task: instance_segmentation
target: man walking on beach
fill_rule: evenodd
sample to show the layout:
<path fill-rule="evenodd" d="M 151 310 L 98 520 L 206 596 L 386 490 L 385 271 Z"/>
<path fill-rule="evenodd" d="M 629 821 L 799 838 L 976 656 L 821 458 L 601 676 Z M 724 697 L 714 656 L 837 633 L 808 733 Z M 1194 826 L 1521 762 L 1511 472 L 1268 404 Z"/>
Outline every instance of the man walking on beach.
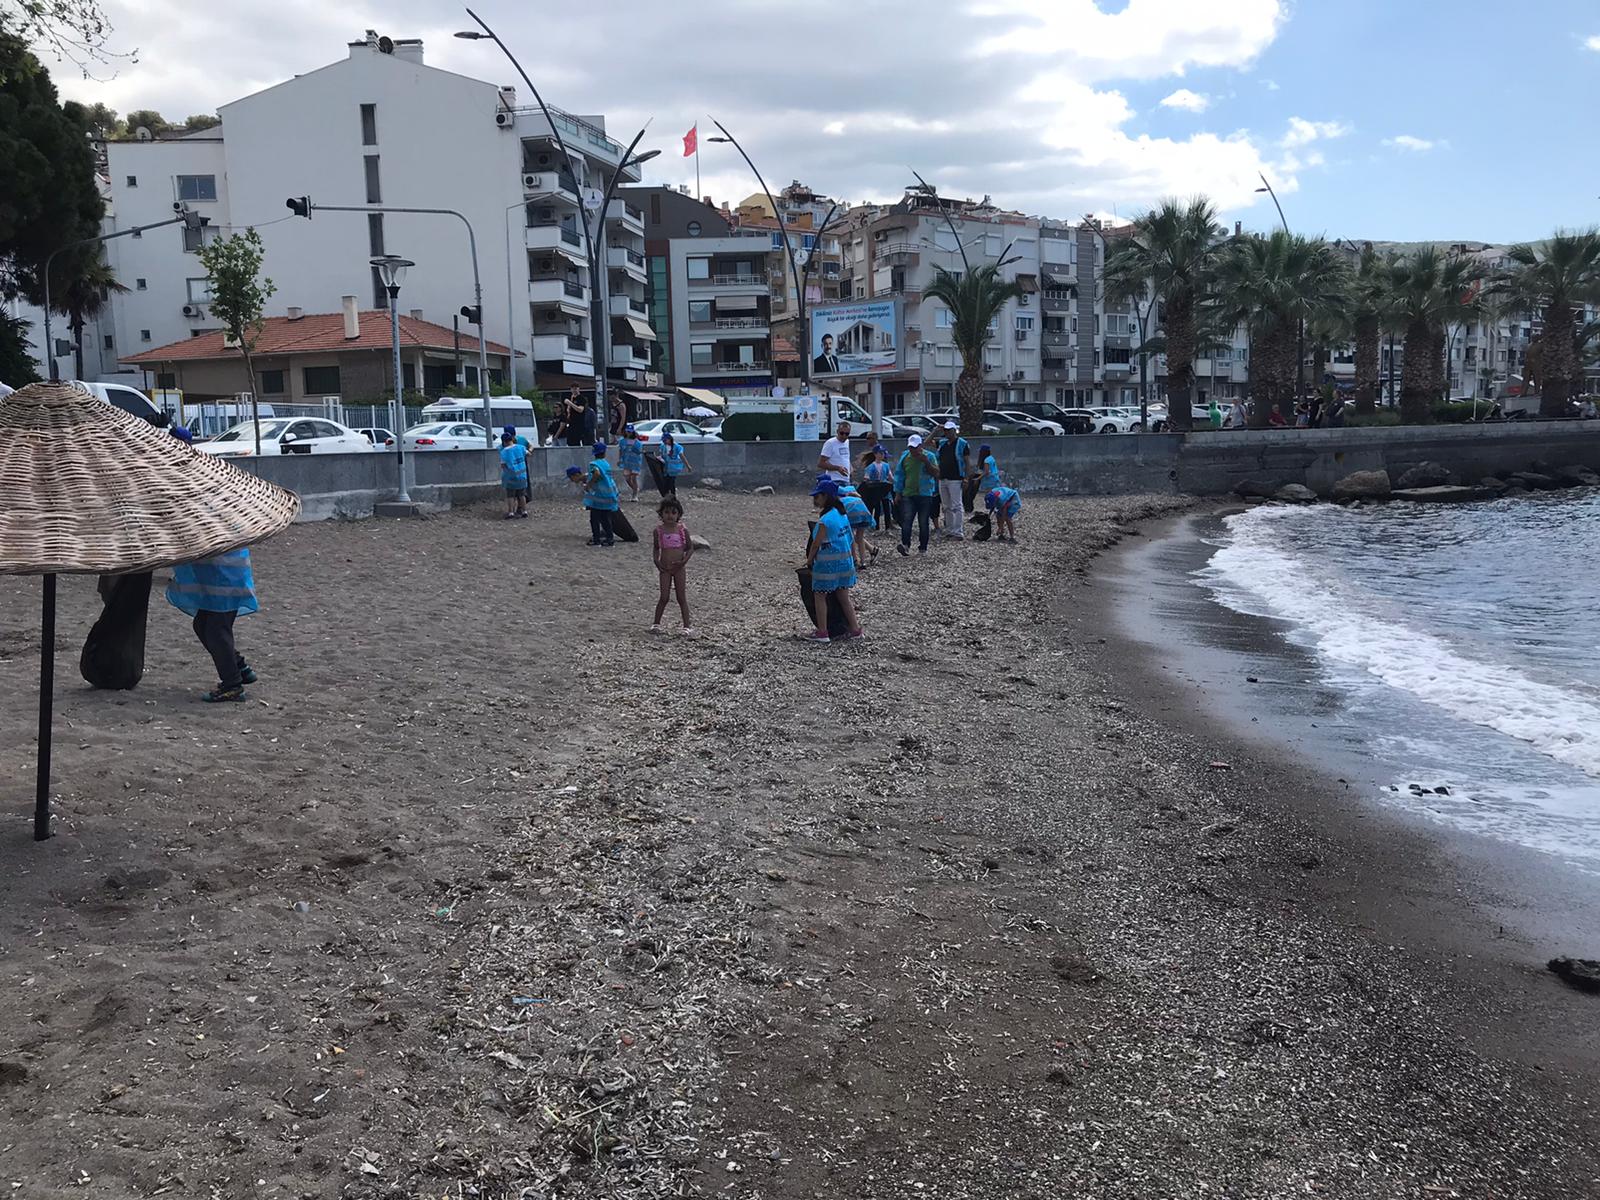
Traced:
<path fill-rule="evenodd" d="M 818 463 L 819 471 L 825 473 L 837 483 L 848 483 L 851 475 L 851 465 L 849 441 L 851 426 L 849 421 L 842 420 L 837 424 L 836 435 L 823 443 Z"/>
<path fill-rule="evenodd" d="M 901 511 L 900 516 L 901 534 L 897 549 L 902 556 L 909 555 L 913 518 L 919 524 L 919 553 L 925 554 L 929 543 L 931 511 L 937 491 L 937 460 L 924 448 L 921 436 L 913 433 L 908 440 L 908 447 L 897 463 L 894 474 L 894 492 L 900 497 Z"/>
<path fill-rule="evenodd" d="M 959 539 L 964 536 L 963 513 L 964 509 L 963 488 L 967 475 L 968 443 L 960 437 L 955 421 L 947 421 L 944 425 L 938 451 L 938 489 L 946 537 Z"/>

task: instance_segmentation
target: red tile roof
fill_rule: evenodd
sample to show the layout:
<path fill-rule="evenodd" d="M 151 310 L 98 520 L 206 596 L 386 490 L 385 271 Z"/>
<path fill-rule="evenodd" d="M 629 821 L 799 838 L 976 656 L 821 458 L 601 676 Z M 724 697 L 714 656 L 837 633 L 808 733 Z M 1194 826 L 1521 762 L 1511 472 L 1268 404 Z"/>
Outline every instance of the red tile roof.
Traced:
<path fill-rule="evenodd" d="M 386 310 L 364 310 L 359 313 L 359 337 L 349 340 L 344 335 L 344 313 L 306 314 L 299 318 L 268 317 L 252 354 L 257 358 L 306 354 L 324 354 L 355 350 L 388 350 L 392 346 L 390 316 Z M 237 348 L 224 345 L 225 334 L 218 330 L 121 358 L 123 362 L 135 364 L 157 364 L 187 361 L 238 359 L 241 355 Z M 400 340 L 403 349 L 453 350 L 453 330 L 432 322 L 404 315 L 400 316 Z M 477 338 L 461 333 L 460 350 L 475 353 L 478 347 Z M 486 343 L 487 351 L 501 355 L 509 354 L 506 346 L 490 341 Z"/>
<path fill-rule="evenodd" d="M 771 339 L 771 358 L 775 361 L 799 361 L 800 355 L 795 342 L 790 338 L 780 335 L 773 335 Z"/>

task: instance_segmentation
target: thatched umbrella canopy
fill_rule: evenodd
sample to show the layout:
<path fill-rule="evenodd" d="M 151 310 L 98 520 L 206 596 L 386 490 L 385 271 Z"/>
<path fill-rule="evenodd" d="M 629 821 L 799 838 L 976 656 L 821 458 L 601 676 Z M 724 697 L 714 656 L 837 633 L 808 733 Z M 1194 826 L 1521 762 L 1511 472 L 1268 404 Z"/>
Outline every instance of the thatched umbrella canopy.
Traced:
<path fill-rule="evenodd" d="M 39 746 L 35 839 L 49 837 L 48 795 L 55 625 L 55 576 L 59 573 L 113 574 L 143 572 L 219 554 L 263 539 L 290 525 L 300 510 L 298 496 L 215 457 L 198 453 L 181 440 L 66 383 L 34 383 L 0 398 L 0 574 L 43 575 Z"/>

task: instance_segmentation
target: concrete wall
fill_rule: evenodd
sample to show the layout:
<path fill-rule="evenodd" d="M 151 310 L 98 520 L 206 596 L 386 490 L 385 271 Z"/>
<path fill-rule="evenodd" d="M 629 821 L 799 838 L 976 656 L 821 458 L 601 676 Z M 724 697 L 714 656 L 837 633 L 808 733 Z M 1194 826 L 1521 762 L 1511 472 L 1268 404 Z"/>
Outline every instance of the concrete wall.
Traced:
<path fill-rule="evenodd" d="M 1242 480 L 1304 484 L 1325 495 L 1337 479 L 1356 470 L 1387 469 L 1393 478 L 1422 461 L 1438 461 L 1469 483 L 1500 469 L 1526 470 L 1536 459 L 1558 466 L 1581 463 L 1600 468 L 1600 421 L 1582 422 L 1531 422 L 1492 426 L 1239 432 L 996 439 L 992 444 L 1004 475 L 1024 491 L 1106 495 L 1138 493 L 1225 495 Z M 233 460 L 240 466 L 301 494 L 305 520 L 370 516 L 374 503 L 394 496 L 397 462 L 391 453 L 271 457 Z M 816 474 L 819 443 L 770 442 L 691 445 L 684 448 L 692 470 L 686 488 L 705 476 L 719 477 L 730 490 L 769 485 L 785 490 L 808 486 Z M 439 507 L 498 495 L 498 458 L 490 451 L 459 451 L 411 454 L 412 498 Z M 552 447 L 529 456 L 534 493 L 546 497 L 574 496 L 563 474 L 569 465 L 585 466 L 590 453 L 584 448 Z"/>

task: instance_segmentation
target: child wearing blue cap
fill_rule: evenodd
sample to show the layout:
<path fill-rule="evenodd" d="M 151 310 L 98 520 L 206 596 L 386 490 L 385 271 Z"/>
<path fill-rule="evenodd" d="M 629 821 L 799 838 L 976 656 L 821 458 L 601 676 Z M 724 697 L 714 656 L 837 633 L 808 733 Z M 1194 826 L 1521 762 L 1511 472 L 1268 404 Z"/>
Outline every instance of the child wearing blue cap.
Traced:
<path fill-rule="evenodd" d="M 678 476 L 692 470 L 686 460 L 682 447 L 678 445 L 673 435 L 669 432 L 662 434 L 662 452 L 661 456 L 666 486 L 666 494 L 676 495 Z"/>
<path fill-rule="evenodd" d="M 888 461 L 888 449 L 881 443 L 873 446 L 866 457 L 863 468 L 862 495 L 873 515 L 875 528 L 889 529 L 894 522 L 893 484 L 894 468 Z"/>
<path fill-rule="evenodd" d="M 864 636 L 849 592 L 856 582 L 852 527 L 840 497 L 838 484 L 830 478 L 818 480 L 812 492 L 814 506 L 820 514 L 814 529 L 806 562 L 812 573 L 811 585 L 816 629 L 806 640 L 823 646 L 832 640 L 828 631 L 828 597 L 836 593 L 850 630 L 846 640 L 858 640 Z"/>
<path fill-rule="evenodd" d="M 517 441 L 513 430 L 502 433 L 501 448 L 499 452 L 501 481 L 506 496 L 506 510 L 505 519 L 527 518 L 527 499 L 530 487 L 526 447 Z"/>
<path fill-rule="evenodd" d="M 643 467 L 643 444 L 638 437 L 636 427 L 632 424 L 627 424 L 624 429 L 622 438 L 619 443 L 619 467 L 630 490 L 630 501 L 638 502 L 639 494 L 639 477 Z"/>
<path fill-rule="evenodd" d="M 989 491 L 985 498 L 985 506 L 988 511 L 994 514 L 997 540 L 1014 544 L 1016 540 L 1014 519 L 1021 509 L 1020 495 L 1015 488 L 1002 486 Z"/>
<path fill-rule="evenodd" d="M 590 546 L 614 546 L 614 529 L 612 516 L 619 508 L 619 496 L 610 465 L 606 458 L 607 448 L 603 440 L 593 444 L 591 464 L 583 485 L 583 504 L 589 513 L 591 532 Z"/>
<path fill-rule="evenodd" d="M 525 452 L 531 451 L 532 445 L 528 439 L 517 432 L 517 428 L 513 425 L 505 425 L 503 429 L 503 435 L 510 435 L 518 445 L 522 447 Z M 524 490 L 524 500 L 531 502 L 531 477 L 529 483 Z"/>
<path fill-rule="evenodd" d="M 875 559 L 878 553 L 876 546 L 869 546 L 866 541 L 866 531 L 873 527 L 874 521 L 870 510 L 854 485 L 846 482 L 838 485 L 839 497 L 851 526 L 854 558 L 858 568 L 863 568 L 869 563 L 868 555 Z M 818 483 L 826 476 L 819 476 Z"/>

